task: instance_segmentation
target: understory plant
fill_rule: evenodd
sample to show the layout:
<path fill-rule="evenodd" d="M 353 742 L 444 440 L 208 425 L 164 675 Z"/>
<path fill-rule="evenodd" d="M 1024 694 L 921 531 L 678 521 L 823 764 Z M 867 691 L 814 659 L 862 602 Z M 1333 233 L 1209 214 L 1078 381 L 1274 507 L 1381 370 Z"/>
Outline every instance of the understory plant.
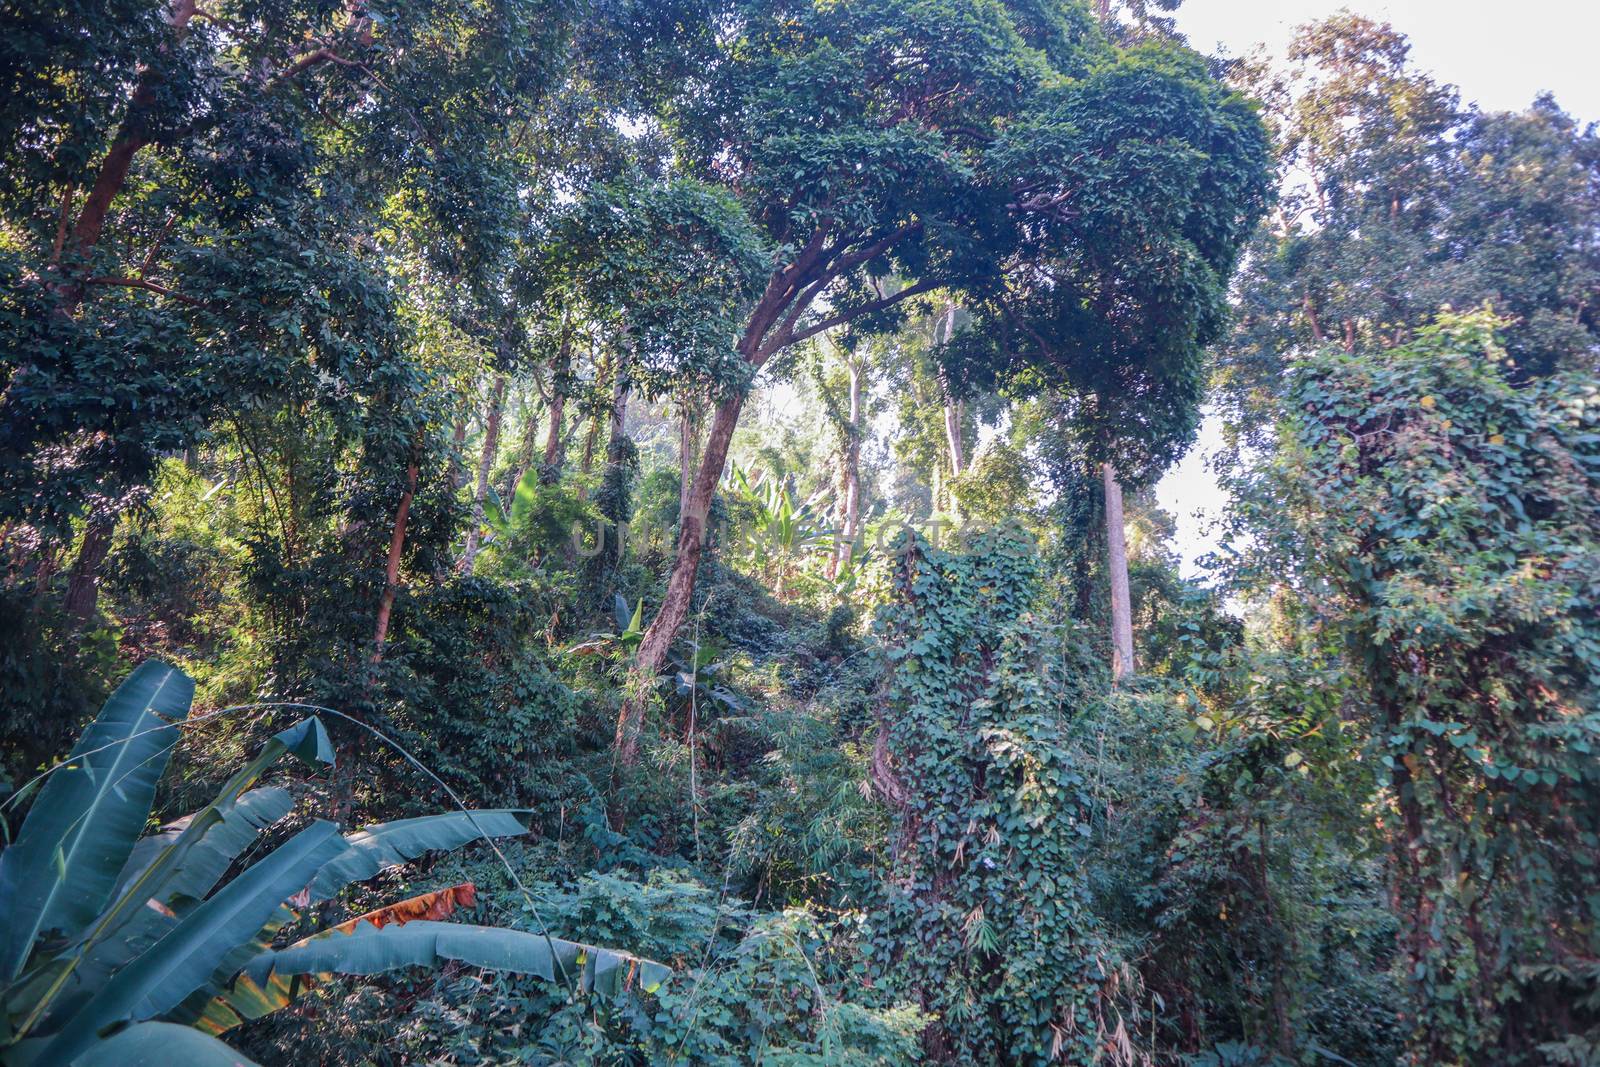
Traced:
<path fill-rule="evenodd" d="M 213 1036 L 277 1010 L 328 974 L 371 974 L 450 961 L 559 981 L 572 993 L 659 989 L 669 969 L 652 961 L 526 931 L 439 921 L 474 898 L 469 882 L 378 909 L 277 948 L 275 935 L 300 920 L 299 913 L 378 873 L 428 851 L 454 849 L 471 841 L 524 834 L 523 814 L 512 809 L 466 810 L 376 824 L 350 834 L 318 819 L 239 870 L 266 830 L 289 814 L 295 803 L 285 789 L 255 784 L 285 754 L 313 768 L 332 766 L 334 755 L 321 720 L 311 716 L 274 736 L 203 809 L 143 837 L 156 787 L 190 709 L 195 684 L 174 667 L 151 661 L 139 666 L 109 699 L 67 760 L 52 770 L 12 845 L 0 854 L 0 896 L 7 902 L 0 924 L 0 1060 L 7 1064 L 242 1063 L 242 1057 Z"/>

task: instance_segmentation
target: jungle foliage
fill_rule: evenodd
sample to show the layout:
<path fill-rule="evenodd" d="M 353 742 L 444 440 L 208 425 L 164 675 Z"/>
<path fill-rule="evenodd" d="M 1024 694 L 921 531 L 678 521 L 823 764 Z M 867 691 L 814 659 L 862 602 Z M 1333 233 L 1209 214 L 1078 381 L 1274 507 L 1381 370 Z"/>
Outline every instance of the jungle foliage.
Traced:
<path fill-rule="evenodd" d="M 7 1063 L 1070 1064 L 1116 1067 L 1568 1067 L 1600 1061 L 1600 137 L 1543 96 L 1519 113 L 1482 111 L 1414 66 L 1398 31 L 1346 13 L 1301 29 L 1283 62 L 1202 57 L 1177 35 L 1173 0 L 435 0 L 318 4 L 294 0 L 19 0 L 0 21 L 0 793 L 0 1059 Z M 1155 489 L 1207 418 L 1220 419 L 1215 552 L 1198 562 Z"/>

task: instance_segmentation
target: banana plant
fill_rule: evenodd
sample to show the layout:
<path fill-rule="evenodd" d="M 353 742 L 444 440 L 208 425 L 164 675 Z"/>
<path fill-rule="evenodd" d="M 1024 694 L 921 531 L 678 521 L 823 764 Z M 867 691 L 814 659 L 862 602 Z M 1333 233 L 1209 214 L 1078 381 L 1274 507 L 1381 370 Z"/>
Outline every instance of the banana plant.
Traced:
<path fill-rule="evenodd" d="M 720 650 L 710 642 L 696 646 L 687 658 L 671 650 L 668 655 L 676 695 L 685 702 L 693 701 L 697 707 L 712 709 L 722 714 L 741 713 L 749 710 L 746 702 L 723 683 L 727 664 L 719 659 Z"/>
<path fill-rule="evenodd" d="M 617 629 L 614 633 L 592 632 L 585 640 L 565 649 L 565 654 L 577 657 L 602 655 L 620 661 L 633 651 L 644 638 L 643 598 L 638 599 L 630 614 L 626 599 L 619 594 L 613 594 L 613 616 Z"/>
<path fill-rule="evenodd" d="M 836 531 L 821 520 L 822 504 L 828 490 L 822 490 L 797 505 L 787 482 L 761 474 L 752 482 L 748 471 L 734 464 L 730 476 L 731 489 L 746 501 L 754 513 L 754 527 L 745 538 L 746 556 L 754 567 L 775 577 L 775 595 L 782 599 L 785 585 L 791 573 L 805 556 L 819 553 L 831 545 Z"/>
<path fill-rule="evenodd" d="M 322 721 L 312 716 L 275 735 L 203 809 L 143 837 L 155 791 L 192 702 L 194 683 L 174 667 L 149 661 L 137 668 L 109 699 L 68 758 L 47 779 L 14 841 L 0 856 L 0 1057 L 5 1065 L 171 1063 L 206 1065 L 247 1063 L 212 1034 L 281 1007 L 316 980 L 336 974 L 368 974 L 449 960 L 565 981 L 576 991 L 656 990 L 671 972 L 664 965 L 630 955 L 520 931 L 439 921 L 471 887 L 458 887 L 445 907 L 436 894 L 392 906 L 283 948 L 272 948 L 275 935 L 307 907 L 424 852 L 454 849 L 474 840 L 526 834 L 525 813 L 510 809 L 460 811 L 383 823 L 345 834 L 328 821 L 315 821 L 229 879 L 224 877 L 267 828 L 289 813 L 293 800 L 282 788 L 256 786 L 262 774 L 286 755 L 314 768 L 333 765 L 334 754 Z"/>
<path fill-rule="evenodd" d="M 485 543 L 508 540 L 518 528 L 525 526 L 537 499 L 539 470 L 531 467 L 518 482 L 508 506 L 494 487 L 489 487 L 484 504 L 483 523 L 489 535 Z"/>

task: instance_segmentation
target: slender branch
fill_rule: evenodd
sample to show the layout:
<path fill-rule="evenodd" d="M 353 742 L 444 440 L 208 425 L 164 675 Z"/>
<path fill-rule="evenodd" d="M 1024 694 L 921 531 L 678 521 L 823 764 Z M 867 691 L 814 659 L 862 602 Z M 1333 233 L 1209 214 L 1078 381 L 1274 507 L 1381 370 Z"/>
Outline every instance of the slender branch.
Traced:
<path fill-rule="evenodd" d="M 171 213 L 149 249 L 142 263 L 138 273 L 138 279 L 145 280 L 154 263 L 157 255 L 161 247 L 177 220 L 179 214 Z"/>
<path fill-rule="evenodd" d="M 53 266 L 59 263 L 68 230 L 72 208 L 76 190 L 76 185 L 68 184 L 63 192 L 61 206 L 56 235 L 53 242 L 50 263 Z"/>
<path fill-rule="evenodd" d="M 171 289 L 165 286 L 140 278 L 102 276 L 85 279 L 83 284 L 127 287 L 147 290 L 192 306 L 203 307 L 214 307 L 212 303 Z"/>

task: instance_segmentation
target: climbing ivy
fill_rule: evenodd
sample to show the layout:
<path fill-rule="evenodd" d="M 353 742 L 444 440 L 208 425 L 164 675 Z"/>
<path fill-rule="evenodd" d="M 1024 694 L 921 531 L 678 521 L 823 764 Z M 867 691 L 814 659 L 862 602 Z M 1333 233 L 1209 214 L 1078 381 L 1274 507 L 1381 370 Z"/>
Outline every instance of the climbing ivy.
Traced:
<path fill-rule="evenodd" d="M 1410 1063 L 1542 1063 L 1560 1037 L 1565 1062 L 1590 1062 L 1600 1039 L 1600 859 L 1600 701 L 1600 391 L 1584 376 L 1557 376 L 1519 385 L 1489 313 L 1445 314 L 1408 345 L 1377 354 L 1329 349 L 1306 360 L 1291 386 L 1292 406 L 1278 459 L 1255 489 L 1253 520 L 1265 534 L 1260 562 L 1286 575 L 1315 625 L 1342 641 L 1361 686 L 1345 713 L 1368 729 L 1368 751 L 1383 769 L 1378 808 L 1390 846 L 1394 901 L 1409 987 Z"/>
<path fill-rule="evenodd" d="M 1039 556 L 1019 529 L 1004 527 L 973 537 L 969 552 L 944 551 L 913 535 L 900 543 L 893 576 L 894 596 L 877 623 L 891 663 L 874 784 L 896 809 L 887 877 L 872 922 L 872 953 L 877 974 L 939 1019 L 924 1032 L 924 1050 L 937 1059 L 964 1063 L 1097 1062 L 1113 1027 L 1105 1009 L 1119 959 L 1096 921 L 1081 870 L 1091 832 L 1088 789 L 1064 742 L 1068 686 L 1043 651 L 1041 619 L 1033 614 L 1040 578 Z"/>

